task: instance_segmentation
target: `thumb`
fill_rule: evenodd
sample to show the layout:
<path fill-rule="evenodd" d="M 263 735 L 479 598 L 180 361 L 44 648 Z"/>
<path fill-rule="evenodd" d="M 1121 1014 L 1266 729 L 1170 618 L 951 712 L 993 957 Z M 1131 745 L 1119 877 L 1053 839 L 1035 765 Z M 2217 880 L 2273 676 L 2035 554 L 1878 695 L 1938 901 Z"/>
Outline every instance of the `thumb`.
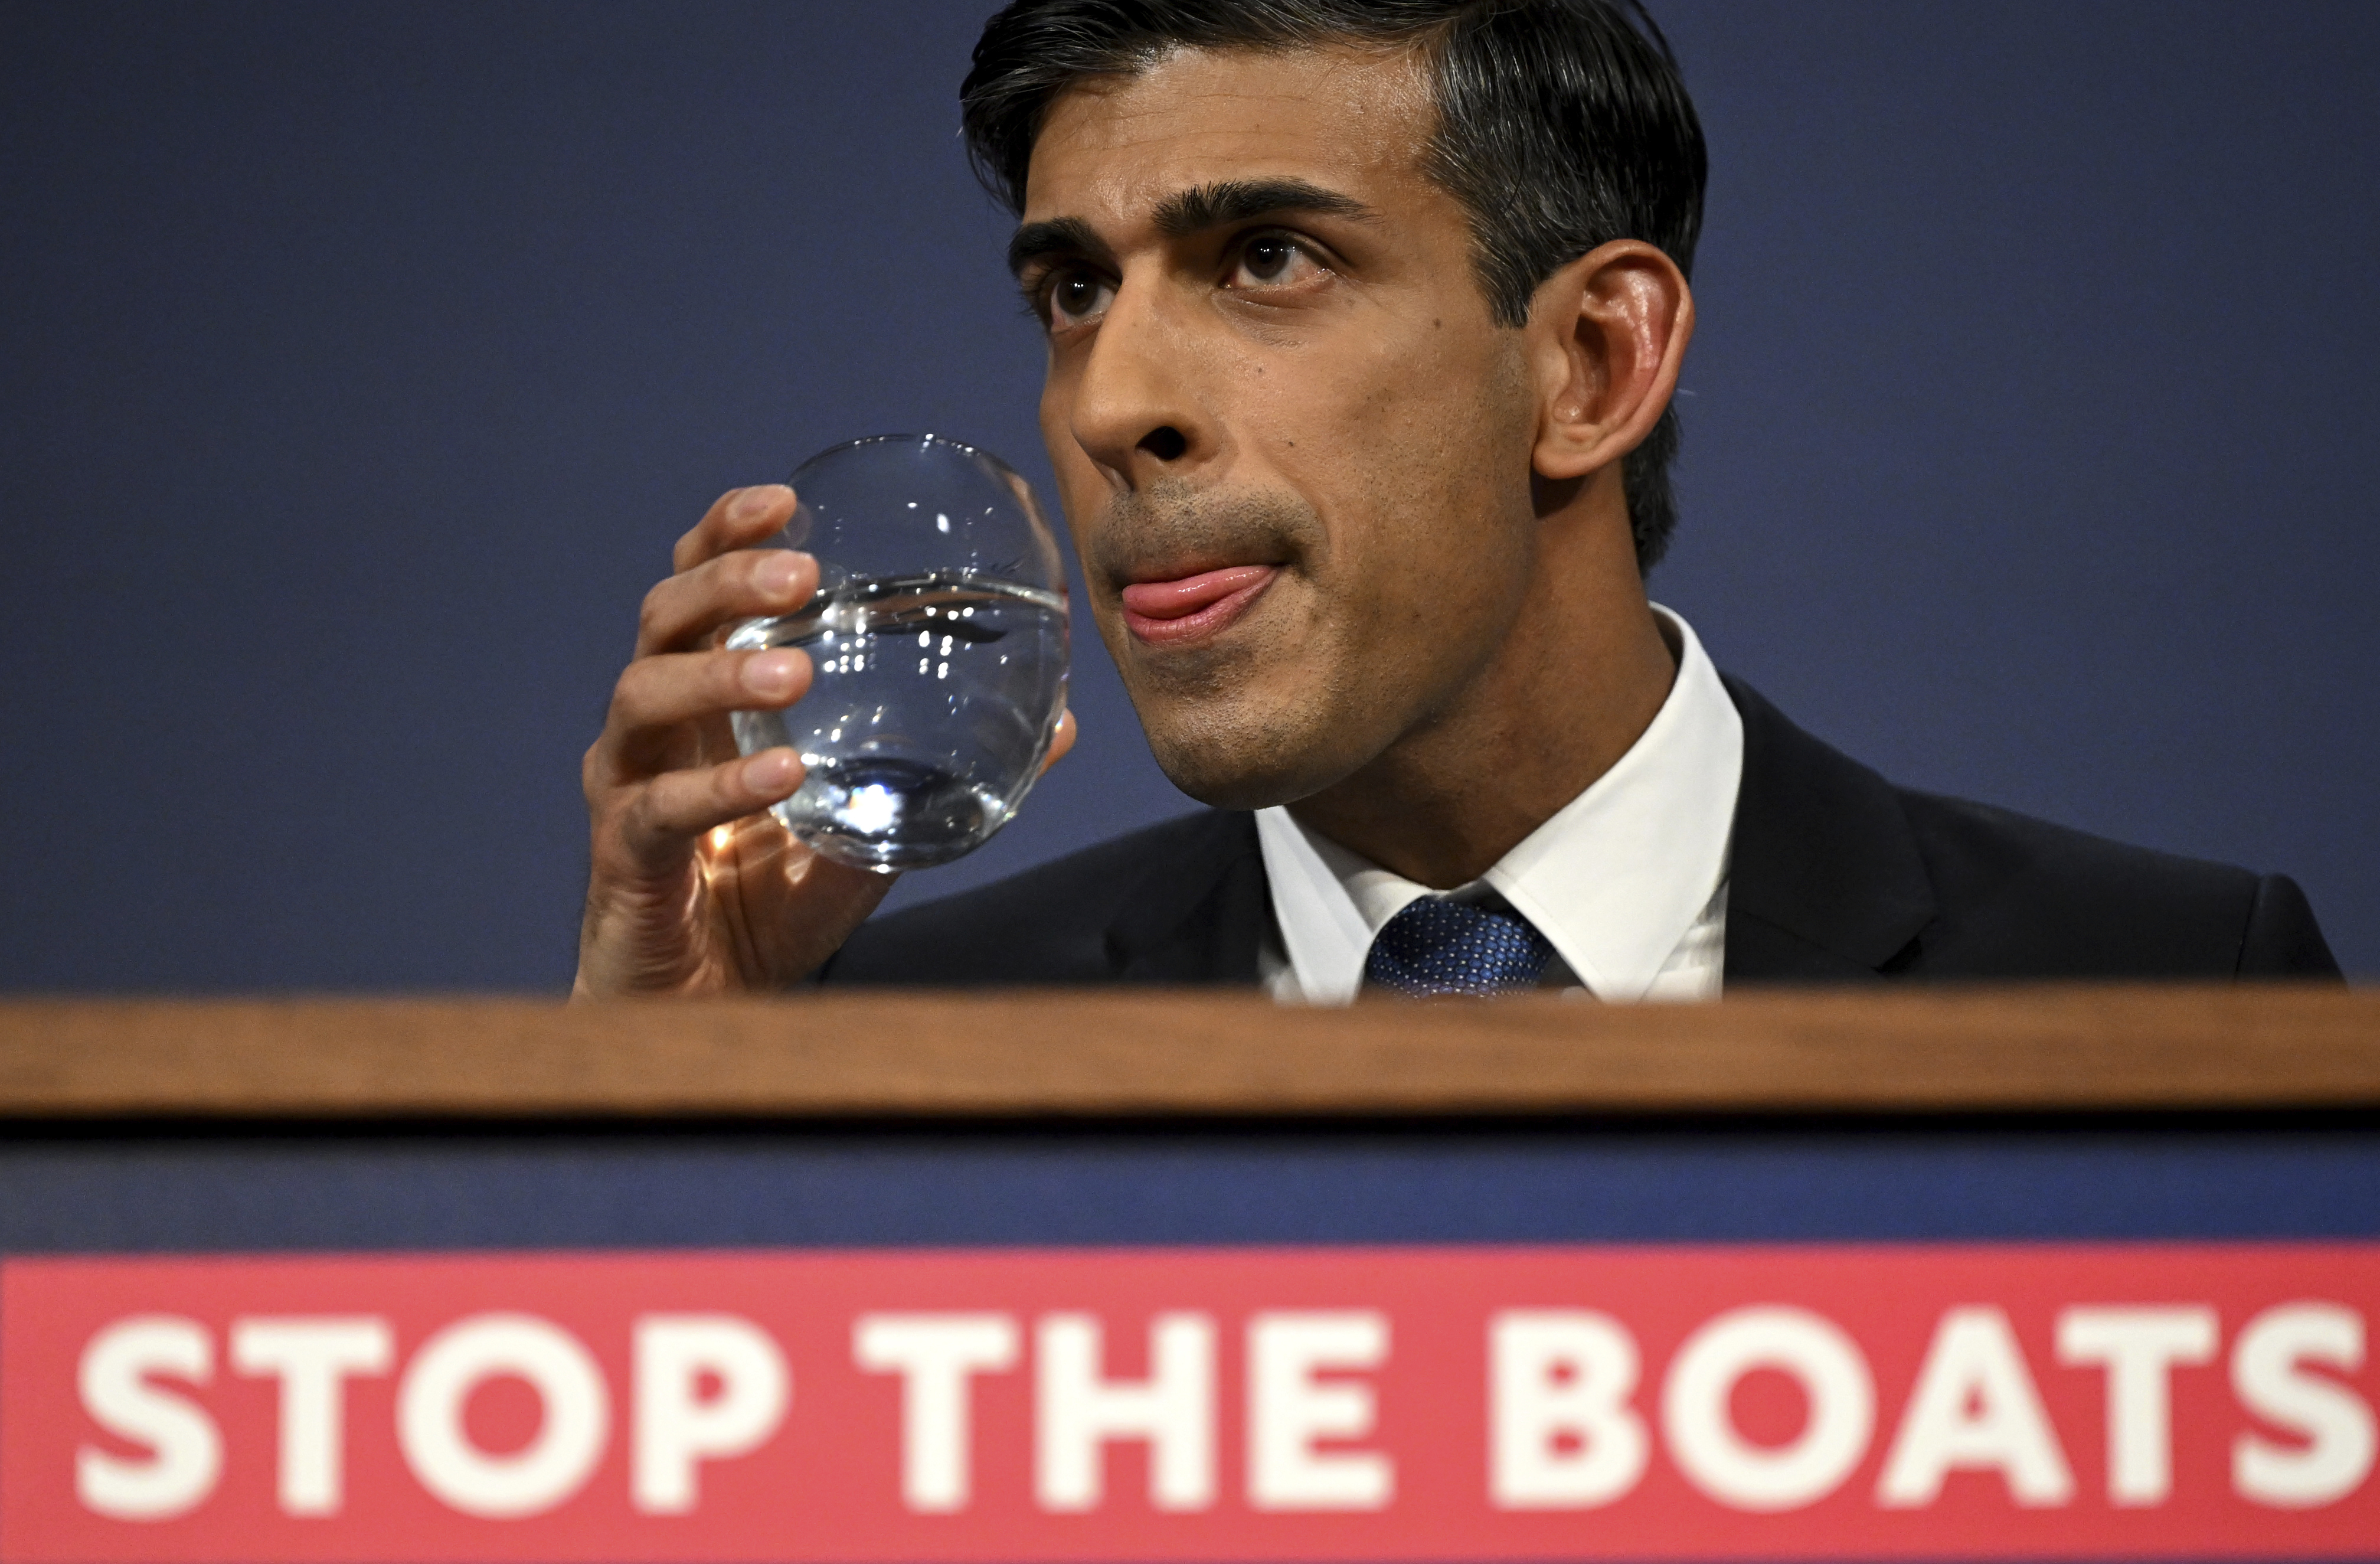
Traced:
<path fill-rule="evenodd" d="M 1070 708 L 1062 712 L 1057 727 L 1043 764 L 1043 771 L 1053 765 L 1072 750 L 1077 738 L 1077 724 Z"/>

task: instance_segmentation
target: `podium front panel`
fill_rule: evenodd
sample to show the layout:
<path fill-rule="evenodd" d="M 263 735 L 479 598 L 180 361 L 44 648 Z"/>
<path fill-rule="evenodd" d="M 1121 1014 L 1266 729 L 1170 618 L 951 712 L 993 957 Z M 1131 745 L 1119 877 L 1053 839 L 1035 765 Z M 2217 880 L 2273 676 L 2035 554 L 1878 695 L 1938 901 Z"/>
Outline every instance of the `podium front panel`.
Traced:
<path fill-rule="evenodd" d="M 190 1095 L 141 1111 L 19 1113 L 0 1148 L 0 1560 L 783 1560 L 838 1564 L 1249 1560 L 2380 1558 L 2380 1121 L 2351 1086 L 2314 1092 L 2277 1071 L 2239 1106 L 1815 1108 L 1746 1088 L 1747 1106 L 1656 1110 L 1574 1095 L 1533 1111 L 1218 1107 L 1102 1113 L 1054 1088 L 1045 1113 L 929 1104 L 901 1115 L 853 1086 L 846 1110 L 592 1114 L 525 1081 L 514 1109 L 380 1098 L 346 1114 L 251 1112 Z"/>

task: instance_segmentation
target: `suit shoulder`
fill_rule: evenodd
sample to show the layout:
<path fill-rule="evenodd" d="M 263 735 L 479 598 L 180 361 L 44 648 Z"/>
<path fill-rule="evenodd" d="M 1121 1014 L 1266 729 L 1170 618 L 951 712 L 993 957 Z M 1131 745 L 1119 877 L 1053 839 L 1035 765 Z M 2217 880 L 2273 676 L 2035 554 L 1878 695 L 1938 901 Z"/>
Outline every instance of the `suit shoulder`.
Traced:
<path fill-rule="evenodd" d="M 2011 970 L 2040 977 L 2160 979 L 2336 972 L 2301 892 L 2288 878 L 2130 845 L 1972 800 L 1896 788 L 1936 891 L 1940 917 L 1921 937 L 1922 964 L 1932 977 L 1994 976 Z"/>
<path fill-rule="evenodd" d="M 1001 880 L 867 922 L 820 973 L 825 983 L 958 985 L 1065 984 L 1102 981 L 1113 975 L 1108 934 L 1149 875 L 1189 858 L 1228 850 L 1231 829 L 1246 818 L 1211 810 L 1184 815 L 1093 845 Z"/>
<path fill-rule="evenodd" d="M 1905 788 L 1895 788 L 1929 861 L 1982 874 L 2035 874 L 2107 887 L 2129 887 L 2140 894 L 2240 898 L 2252 893 L 2256 875 L 2243 868 L 2135 846 L 1985 803 Z"/>

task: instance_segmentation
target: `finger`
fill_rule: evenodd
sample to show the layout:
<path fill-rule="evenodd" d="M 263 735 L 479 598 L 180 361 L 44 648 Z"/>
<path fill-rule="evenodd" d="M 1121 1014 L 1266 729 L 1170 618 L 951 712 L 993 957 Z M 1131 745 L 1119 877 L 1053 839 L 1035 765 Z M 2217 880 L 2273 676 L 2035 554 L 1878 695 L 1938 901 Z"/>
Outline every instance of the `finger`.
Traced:
<path fill-rule="evenodd" d="M 756 814 L 792 795 L 802 785 L 806 773 L 799 758 L 792 749 L 778 748 L 722 764 L 664 773 L 638 788 L 619 816 L 619 843 L 638 863 L 659 868 L 677 862 L 690 843 L 713 829 Z"/>
<path fill-rule="evenodd" d="M 808 601 L 816 590 L 819 571 L 813 556 L 782 548 L 739 549 L 667 578 L 649 592 L 640 609 L 637 651 L 638 656 L 689 648 L 721 626 L 749 617 L 791 613 Z"/>
<path fill-rule="evenodd" d="M 1068 708 L 1062 711 L 1042 765 L 1044 773 L 1072 750 L 1077 738 L 1077 725 L 1072 710 Z"/>
<path fill-rule="evenodd" d="M 796 649 L 779 648 L 747 652 L 710 652 L 665 654 L 641 658 L 628 666 L 616 685 L 604 729 L 597 741 L 595 755 L 614 781 L 635 781 L 661 768 L 684 735 L 685 724 L 735 711 L 777 709 L 797 701 L 808 690 L 813 674 L 809 657 Z"/>
<path fill-rule="evenodd" d="M 683 571 L 730 550 L 747 547 L 784 528 L 795 508 L 795 493 L 784 484 L 763 484 L 725 492 L 710 507 L 699 522 L 678 540 L 673 550 L 673 570 Z"/>

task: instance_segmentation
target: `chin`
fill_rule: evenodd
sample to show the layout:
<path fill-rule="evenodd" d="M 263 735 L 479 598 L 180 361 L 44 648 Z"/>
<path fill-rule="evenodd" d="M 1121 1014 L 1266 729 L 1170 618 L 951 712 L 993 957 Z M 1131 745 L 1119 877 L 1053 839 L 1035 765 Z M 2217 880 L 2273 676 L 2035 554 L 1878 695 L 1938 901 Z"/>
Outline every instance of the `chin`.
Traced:
<path fill-rule="evenodd" d="M 1268 722 L 1243 709 L 1176 714 L 1169 720 L 1143 720 L 1153 755 L 1169 780 L 1189 797 L 1217 809 L 1253 810 L 1294 802 L 1324 788 L 1354 769 L 1323 737 L 1329 727 L 1311 722 Z"/>

